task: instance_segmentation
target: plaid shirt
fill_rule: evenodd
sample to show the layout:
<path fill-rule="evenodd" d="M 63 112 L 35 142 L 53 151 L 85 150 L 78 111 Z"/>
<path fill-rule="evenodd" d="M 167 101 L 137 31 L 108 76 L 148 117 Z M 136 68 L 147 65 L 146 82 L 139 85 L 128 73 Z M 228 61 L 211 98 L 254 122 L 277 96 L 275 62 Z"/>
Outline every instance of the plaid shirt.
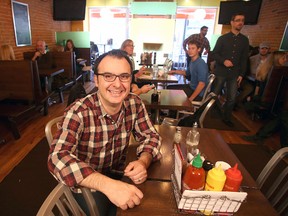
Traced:
<path fill-rule="evenodd" d="M 194 40 L 198 42 L 201 48 L 200 53 L 201 55 L 204 49 L 204 47 L 206 51 L 210 51 L 210 44 L 207 38 L 205 37 L 203 38 L 199 35 L 201 34 L 193 34 L 191 35 L 183 41 L 183 48 L 186 53 L 187 50 L 187 46 L 189 42 L 189 41 Z"/>
<path fill-rule="evenodd" d="M 150 121 L 149 117 L 144 105 L 139 97 L 133 94 L 129 94 L 124 101 L 120 113 L 116 122 L 106 113 L 99 99 L 98 92 L 77 101 L 65 110 L 64 117 L 61 127 L 55 135 L 50 150 L 48 160 L 48 169 L 58 180 L 70 187 L 76 187 L 86 177 L 96 171 L 105 174 L 123 172 L 126 158 L 126 153 L 129 143 L 130 135 L 133 134 L 136 140 L 140 142 L 137 152 L 138 157 L 143 152 L 147 152 L 153 155 L 153 160 L 157 160 L 161 158 L 160 148 L 161 146 L 161 139 Z"/>

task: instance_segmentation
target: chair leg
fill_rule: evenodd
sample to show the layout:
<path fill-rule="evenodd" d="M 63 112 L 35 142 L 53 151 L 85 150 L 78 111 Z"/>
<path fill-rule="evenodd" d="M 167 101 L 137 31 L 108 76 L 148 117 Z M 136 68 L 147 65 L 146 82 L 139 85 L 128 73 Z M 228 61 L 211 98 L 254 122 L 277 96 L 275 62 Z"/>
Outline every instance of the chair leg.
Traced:
<path fill-rule="evenodd" d="M 8 125 L 10 129 L 11 130 L 13 135 L 16 140 L 20 138 L 21 136 L 19 130 L 17 126 L 16 120 L 12 117 L 8 117 Z"/>
<path fill-rule="evenodd" d="M 46 116 L 48 115 L 48 110 L 49 104 L 48 103 L 48 99 L 44 101 L 43 106 L 43 115 Z"/>
<path fill-rule="evenodd" d="M 64 101 L 64 99 L 62 90 L 59 90 L 59 94 L 60 102 L 63 103 Z"/>

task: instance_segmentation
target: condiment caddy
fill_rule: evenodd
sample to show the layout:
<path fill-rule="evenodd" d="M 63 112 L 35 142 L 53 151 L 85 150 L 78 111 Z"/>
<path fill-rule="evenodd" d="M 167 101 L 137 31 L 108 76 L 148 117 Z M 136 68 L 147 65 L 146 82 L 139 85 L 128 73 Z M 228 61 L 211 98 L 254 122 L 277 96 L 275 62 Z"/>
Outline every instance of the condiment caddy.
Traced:
<path fill-rule="evenodd" d="M 220 213 L 224 213 L 226 215 L 232 215 L 237 212 L 243 202 L 246 198 L 247 194 L 246 192 L 239 192 L 240 185 L 242 180 L 242 176 L 237 163 L 235 166 L 224 171 L 220 165 L 216 167 L 209 161 L 202 161 L 200 155 L 201 154 L 196 155 L 191 163 L 187 165 L 187 163 L 182 154 L 179 142 L 178 144 L 174 144 L 174 169 L 171 177 L 174 190 L 174 193 L 179 210 L 190 213 L 195 213 L 204 215 L 208 215 Z"/>

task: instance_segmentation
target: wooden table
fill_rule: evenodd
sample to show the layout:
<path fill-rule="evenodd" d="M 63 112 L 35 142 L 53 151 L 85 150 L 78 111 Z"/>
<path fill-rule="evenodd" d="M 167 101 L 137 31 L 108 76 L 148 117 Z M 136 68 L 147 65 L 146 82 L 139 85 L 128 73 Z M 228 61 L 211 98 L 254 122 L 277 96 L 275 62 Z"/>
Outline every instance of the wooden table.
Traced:
<path fill-rule="evenodd" d="M 140 185 L 136 185 L 144 194 L 141 204 L 135 208 L 124 211 L 120 209 L 117 210 L 117 216 L 130 215 L 182 215 L 177 210 L 176 202 L 174 197 L 172 185 L 170 181 L 170 175 L 172 172 L 173 158 L 171 154 L 173 147 L 173 137 L 176 129 L 172 126 L 162 125 L 156 125 L 155 127 L 162 137 L 162 145 L 161 150 L 163 157 L 160 161 L 153 163 L 148 170 L 148 180 Z M 243 191 L 248 192 L 247 200 L 243 202 L 240 208 L 236 214 L 241 216 L 256 215 L 266 216 L 278 215 L 277 213 L 259 189 L 254 189 L 251 187 L 257 187 L 257 184 L 236 156 L 225 142 L 217 130 L 213 129 L 199 129 L 200 135 L 200 139 L 199 148 L 202 153 L 203 151 L 209 160 L 214 163 L 219 160 L 227 161 L 231 166 L 238 162 L 238 167 L 241 171 L 243 176 L 242 186 L 247 186 L 252 189 L 243 188 Z M 188 132 L 191 128 L 182 127 L 181 134 L 182 134 L 181 147 L 182 151 L 185 152 L 185 138 Z M 134 149 L 136 149 L 135 143 L 129 150 L 127 158 L 127 163 L 131 160 L 136 160 Z"/>
<path fill-rule="evenodd" d="M 151 100 L 151 95 L 154 91 L 150 91 L 144 94 L 141 94 L 140 97 L 144 103 L 147 109 L 155 109 L 156 111 L 155 119 L 154 120 L 155 124 L 159 124 L 159 111 L 160 109 L 179 110 L 184 110 L 193 111 L 193 107 L 192 104 L 183 90 L 169 90 L 163 89 L 158 91 L 161 91 L 160 102 L 156 103 L 152 103 Z"/>
<path fill-rule="evenodd" d="M 42 78 L 43 76 L 45 80 L 45 89 L 47 92 L 51 92 L 51 85 L 53 77 L 59 74 L 64 72 L 64 69 L 62 68 L 46 68 L 48 69 L 44 68 L 46 69 L 39 69 L 39 74 Z"/>
<path fill-rule="evenodd" d="M 144 71 L 144 74 L 143 74 L 139 77 L 137 79 L 138 82 L 150 82 L 154 84 L 157 89 L 158 87 L 158 83 L 163 83 L 165 88 L 167 83 L 178 83 L 178 81 L 177 77 L 173 75 L 169 75 L 166 77 L 162 76 L 158 76 L 157 79 L 153 79 L 152 74 L 152 68 L 146 68 L 146 71 Z"/>

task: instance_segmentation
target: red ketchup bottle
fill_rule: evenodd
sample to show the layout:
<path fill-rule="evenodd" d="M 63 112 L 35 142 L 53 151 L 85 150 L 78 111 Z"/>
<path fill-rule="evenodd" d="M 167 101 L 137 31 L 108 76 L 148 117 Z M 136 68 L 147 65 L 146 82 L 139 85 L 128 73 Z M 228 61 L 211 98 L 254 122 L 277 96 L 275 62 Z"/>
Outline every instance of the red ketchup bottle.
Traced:
<path fill-rule="evenodd" d="M 190 165 L 188 166 L 183 178 L 183 191 L 186 190 L 203 190 L 205 185 L 205 172 L 202 166 L 203 163 L 199 153 L 193 160 L 192 165 Z"/>
<path fill-rule="evenodd" d="M 243 178 L 241 172 L 238 168 L 238 164 L 236 163 L 234 167 L 230 168 L 225 171 L 226 177 L 226 181 L 224 186 L 223 191 L 231 191 L 238 192 Z"/>

